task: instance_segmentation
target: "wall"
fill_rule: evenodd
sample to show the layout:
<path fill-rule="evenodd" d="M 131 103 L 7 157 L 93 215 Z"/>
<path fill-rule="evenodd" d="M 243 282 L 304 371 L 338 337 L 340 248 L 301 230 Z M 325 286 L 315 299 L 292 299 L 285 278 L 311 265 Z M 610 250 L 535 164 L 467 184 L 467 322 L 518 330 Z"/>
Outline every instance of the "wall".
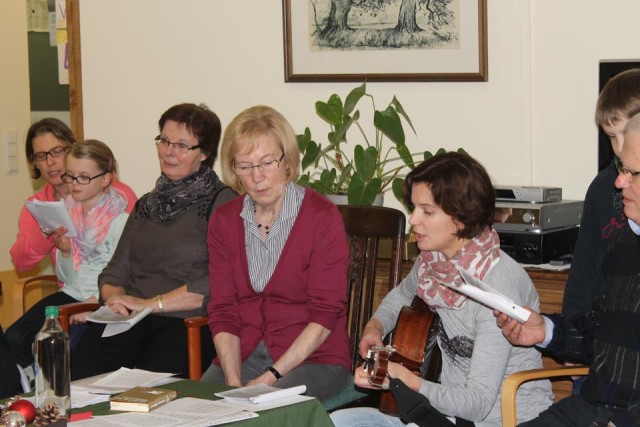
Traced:
<path fill-rule="evenodd" d="M 84 93 L 85 135 L 106 140 L 114 149 L 122 170 L 122 178 L 140 194 L 151 189 L 159 173 L 153 143 L 160 114 L 173 103 L 185 101 L 206 102 L 227 123 L 242 109 L 257 103 L 270 104 L 283 112 L 298 133 L 309 125 L 318 136 L 327 132 L 327 126 L 315 117 L 314 102 L 336 92 L 344 98 L 355 83 L 283 83 L 282 5 L 279 0 L 227 1 L 186 0 L 181 2 L 146 0 L 110 0 L 106 1 L 80 1 Z M 379 108 L 396 94 L 412 118 L 419 136 L 409 138 L 409 145 L 417 149 L 444 147 L 452 149 L 462 146 L 488 166 L 496 181 L 504 183 L 530 183 L 530 134 L 521 130 L 528 128 L 530 104 L 524 101 L 530 92 L 528 54 L 522 56 L 522 45 L 528 46 L 528 8 L 526 2 L 491 0 L 489 10 L 489 36 L 490 80 L 486 83 L 369 83 L 369 90 L 376 95 Z M 117 19 L 118 32 L 111 31 Z"/>
<path fill-rule="evenodd" d="M 597 65 L 599 59 L 638 57 L 633 24 L 623 25 L 640 11 L 640 3 L 632 0 L 614 0 L 605 5 L 600 2 L 571 0 L 559 3 L 549 0 L 489 0 L 489 81 L 485 83 L 369 83 L 380 104 L 396 94 L 413 119 L 419 136 L 408 139 L 413 149 L 463 147 L 486 166 L 496 183 L 563 186 L 565 198 L 581 199 L 597 169 L 597 133 L 592 119 L 597 90 Z M 283 83 L 281 2 L 276 0 L 226 1 L 187 0 L 182 2 L 140 0 L 132 4 L 124 0 L 81 2 L 85 123 L 86 135 L 103 139 L 113 146 L 122 167 L 122 178 L 140 193 L 150 190 L 159 172 L 151 139 L 157 132 L 156 121 L 163 110 L 175 102 L 204 101 L 227 123 L 239 110 L 256 103 L 269 103 L 283 112 L 299 133 L 308 125 L 317 135 L 326 132 L 326 125 L 315 118 L 313 103 L 335 92 L 344 97 L 355 84 L 343 83 Z M 114 20 L 118 20 L 118 32 L 110 31 Z M 569 159 L 573 171 L 566 173 Z M 397 207 L 394 200 L 385 203 Z"/>
<path fill-rule="evenodd" d="M 597 133 L 592 118 L 598 88 L 597 69 L 598 59 L 639 58 L 636 23 L 631 20 L 640 14 L 640 3 L 635 0 L 586 1 L 572 0 L 488 0 L 489 81 L 485 83 L 369 83 L 380 105 L 396 94 L 414 121 L 418 136 L 409 138 L 409 145 L 416 150 L 443 146 L 452 150 L 461 146 L 485 165 L 496 183 L 563 186 L 565 198 L 581 199 L 597 169 Z M 344 98 L 355 83 L 283 83 L 282 8 L 280 0 L 136 0 L 80 0 L 86 136 L 103 140 L 112 146 L 120 164 L 121 176 L 139 195 L 151 189 L 159 173 L 153 142 L 160 114 L 172 104 L 185 101 L 205 102 L 227 123 L 242 109 L 258 103 L 267 103 L 282 111 L 299 133 L 308 125 L 317 135 L 326 132 L 326 125 L 314 117 L 314 102 L 336 92 Z M 0 82 L 3 94 L 10 89 L 10 102 L 0 102 L 0 130 L 9 125 L 18 128 L 20 141 L 28 125 L 28 93 L 26 77 L 26 43 L 23 0 L 0 1 L 2 30 L 12 32 L 0 40 L 0 49 L 12 58 Z M 1 175 L 5 219 L 0 226 L 0 271 L 12 268 L 7 251 L 16 233 L 15 220 L 23 200 L 32 192 L 25 169 L 16 176 Z M 396 201 L 386 201 L 388 205 L 397 207 Z"/>
<path fill-rule="evenodd" d="M 0 5 L 0 58 L 3 58 L 0 82 L 0 200 L 2 200 L 2 211 L 0 215 L 0 268 L 0 279 L 3 284 L 3 292 L 4 296 L 0 297 L 0 308 L 6 306 L 9 300 L 7 293 L 9 286 L 16 278 L 9 258 L 8 251 L 16 236 L 16 226 L 18 214 L 24 200 L 31 191 L 30 181 L 25 165 L 22 144 L 24 133 L 29 125 L 29 87 L 28 72 L 26 7 L 25 0 L 1 0 Z M 5 162 L 6 149 L 3 138 L 5 130 L 13 130 L 17 132 L 19 162 L 19 169 L 17 173 L 8 174 Z M 7 325 L 8 314 L 6 310 L 0 309 L 0 323 Z"/>

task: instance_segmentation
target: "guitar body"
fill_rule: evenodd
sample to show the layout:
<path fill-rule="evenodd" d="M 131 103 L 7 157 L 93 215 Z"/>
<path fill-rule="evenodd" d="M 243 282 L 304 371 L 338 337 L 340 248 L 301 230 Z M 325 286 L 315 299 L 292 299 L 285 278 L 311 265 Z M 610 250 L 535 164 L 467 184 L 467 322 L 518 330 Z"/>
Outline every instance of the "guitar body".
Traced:
<path fill-rule="evenodd" d="M 421 298 L 415 297 L 411 305 L 403 307 L 398 318 L 397 324 L 393 334 L 391 343 L 395 350 L 388 358 L 390 362 L 400 363 L 416 374 L 427 380 L 437 382 L 441 368 L 441 355 L 437 343 L 436 322 L 434 322 L 438 317 L 437 313 L 431 311 Z M 387 390 L 382 393 L 380 403 L 380 411 L 386 414 L 397 416 L 397 406 L 393 394 Z M 383 368 L 386 376 L 386 363 Z"/>

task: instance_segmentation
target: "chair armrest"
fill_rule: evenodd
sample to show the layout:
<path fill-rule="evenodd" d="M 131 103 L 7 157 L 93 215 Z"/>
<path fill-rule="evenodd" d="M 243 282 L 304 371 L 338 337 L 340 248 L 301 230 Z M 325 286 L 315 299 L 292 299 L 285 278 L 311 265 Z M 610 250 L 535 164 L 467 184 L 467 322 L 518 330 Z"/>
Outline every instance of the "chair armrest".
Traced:
<path fill-rule="evenodd" d="M 589 366 L 562 366 L 564 367 L 534 369 L 517 372 L 512 374 L 504 380 L 502 387 L 501 398 L 501 404 L 503 427 L 515 427 L 517 424 L 516 399 L 517 388 L 523 383 L 528 381 L 540 379 L 567 376 L 581 376 L 588 375 L 589 370 Z"/>
<path fill-rule="evenodd" d="M 20 279 L 13 283 L 12 294 L 12 307 L 14 318 L 16 319 L 23 315 L 25 311 L 25 294 L 28 288 L 34 286 L 53 285 L 53 284 L 57 285 L 57 277 L 54 275 L 38 275 Z"/>
<path fill-rule="evenodd" d="M 69 321 L 70 317 L 74 314 L 86 312 L 92 312 L 97 310 L 100 308 L 100 304 L 96 303 L 89 303 L 79 302 L 77 303 L 72 303 L 59 306 L 59 319 L 61 326 L 65 331 L 69 332 Z"/>
<path fill-rule="evenodd" d="M 201 331 L 201 327 L 206 326 L 208 320 L 206 316 L 200 316 L 185 319 L 184 322 L 187 329 L 188 360 L 189 368 L 189 379 L 196 381 L 199 381 L 202 375 L 202 352 Z"/>

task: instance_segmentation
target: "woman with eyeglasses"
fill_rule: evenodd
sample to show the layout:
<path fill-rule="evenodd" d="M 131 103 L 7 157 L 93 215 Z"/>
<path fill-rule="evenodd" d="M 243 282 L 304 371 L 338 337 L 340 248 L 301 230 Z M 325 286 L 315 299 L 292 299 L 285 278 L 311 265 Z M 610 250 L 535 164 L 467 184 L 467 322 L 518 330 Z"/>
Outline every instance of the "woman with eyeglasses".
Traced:
<path fill-rule="evenodd" d="M 26 158 L 29 164 L 31 178 L 35 180 L 44 180 L 44 186 L 27 200 L 38 200 L 47 202 L 68 199 L 70 195 L 67 185 L 60 179 L 65 170 L 65 155 L 72 146 L 76 144 L 76 140 L 70 128 L 60 120 L 53 118 L 46 118 L 32 124 L 27 132 L 25 146 Z M 37 267 L 40 262 L 49 255 L 50 262 L 55 269 L 56 263 L 56 249 L 53 236 L 42 231 L 35 219 L 24 206 L 19 214 L 17 239 L 9 251 L 16 270 L 26 272 Z M 12 348 L 25 350 L 16 352 L 16 356 L 20 365 L 26 367 L 34 362 L 31 347 L 32 341 L 23 345 L 26 339 L 16 328 L 11 331 L 6 331 L 7 338 Z M 118 180 L 114 171 L 112 175 L 112 187 L 127 200 L 126 212 L 130 212 L 135 204 L 137 198 L 134 192 L 125 184 Z M 43 326 L 41 321 L 36 327 Z M 62 286 L 64 282 L 60 281 L 58 285 Z"/>
<path fill-rule="evenodd" d="M 88 140 L 82 143 L 72 145 L 67 151 L 65 158 L 65 172 L 59 177 L 66 186 L 69 195 L 64 201 L 78 235 L 67 236 L 68 230 L 62 226 L 52 233 L 51 238 L 56 248 L 56 275 L 63 285 L 59 291 L 42 299 L 11 325 L 7 332 L 8 343 L 14 353 L 24 359 L 31 355 L 31 348 L 35 337 L 45 320 L 45 307 L 53 305 L 59 305 L 79 302 L 96 303 L 98 294 L 97 278 L 112 256 L 128 216 L 126 212 L 127 198 L 113 188 L 113 177 L 118 169 L 115 159 L 108 145 L 96 140 Z M 78 335 L 78 331 L 72 331 L 72 335 Z"/>
<path fill-rule="evenodd" d="M 77 142 L 70 128 L 63 122 L 54 118 L 45 118 L 33 124 L 27 132 L 25 145 L 26 157 L 29 163 L 31 177 L 35 180 L 43 179 L 46 185 L 27 200 L 54 201 L 61 200 L 69 195 L 67 187 L 60 179 L 65 170 L 65 152 Z M 18 224 L 19 231 L 15 242 L 11 248 L 10 252 L 16 271 L 25 272 L 33 269 L 49 254 L 52 263 L 55 267 L 55 246 L 51 237 L 43 233 L 34 217 L 23 207 L 20 214 Z M 137 199 L 136 195 L 129 187 L 118 180 L 114 174 L 113 179 L 113 187 L 127 198 L 127 212 L 131 211 Z"/>
<path fill-rule="evenodd" d="M 211 298 L 207 308 L 209 325 L 218 355 L 202 377 L 202 381 L 236 386 L 262 384 L 283 388 L 306 384 L 306 394 L 322 400 L 336 394 L 347 384 L 351 362 L 348 345 L 346 300 L 347 292 L 348 244 L 342 218 L 335 204 L 313 191 L 296 184 L 299 171 L 300 155 L 295 135 L 290 125 L 280 113 L 267 106 L 255 106 L 242 112 L 234 119 L 225 132 L 221 148 L 221 167 L 224 180 L 243 195 L 216 211 L 209 224 L 208 234 Z"/>
<path fill-rule="evenodd" d="M 72 379 L 83 378 L 125 367 L 173 373 L 186 378 L 188 370 L 186 329 L 183 322 L 184 318 L 202 315 L 209 298 L 209 279 L 206 235 L 209 216 L 215 209 L 238 195 L 223 183 L 212 169 L 217 153 L 221 129 L 219 117 L 205 106 L 186 103 L 173 106 L 163 113 L 159 121 L 160 134 L 154 138 L 161 172 L 153 190 L 141 197 L 128 220 L 113 257 L 98 278 L 101 303 L 115 313 L 123 315 L 149 308 L 153 312 L 127 331 L 110 337 L 102 337 L 105 325 L 91 323 L 72 355 Z M 204 345 L 203 356 L 210 360 L 214 353 L 210 338 L 208 347 Z M 203 328 L 204 336 L 209 331 Z"/>

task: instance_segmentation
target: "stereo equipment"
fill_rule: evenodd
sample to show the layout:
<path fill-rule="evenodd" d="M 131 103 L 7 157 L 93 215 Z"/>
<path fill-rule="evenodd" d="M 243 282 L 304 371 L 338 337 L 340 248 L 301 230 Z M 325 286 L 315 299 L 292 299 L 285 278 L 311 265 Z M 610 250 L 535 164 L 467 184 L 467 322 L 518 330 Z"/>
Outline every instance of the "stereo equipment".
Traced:
<path fill-rule="evenodd" d="M 495 186 L 496 196 L 496 200 L 506 201 L 538 203 L 549 202 L 554 202 L 562 200 L 562 188 L 558 187 L 521 186 Z"/>
<path fill-rule="evenodd" d="M 519 263 L 532 264 L 542 264 L 547 263 L 551 260 L 560 256 L 573 253 L 579 230 L 579 226 L 572 226 L 563 228 L 536 232 L 524 231 L 498 231 L 501 249 Z"/>
<path fill-rule="evenodd" d="M 542 203 L 524 203 L 496 201 L 496 208 L 494 228 L 498 231 L 539 231 L 572 226 L 580 224 L 584 201 L 564 200 L 563 201 Z"/>

